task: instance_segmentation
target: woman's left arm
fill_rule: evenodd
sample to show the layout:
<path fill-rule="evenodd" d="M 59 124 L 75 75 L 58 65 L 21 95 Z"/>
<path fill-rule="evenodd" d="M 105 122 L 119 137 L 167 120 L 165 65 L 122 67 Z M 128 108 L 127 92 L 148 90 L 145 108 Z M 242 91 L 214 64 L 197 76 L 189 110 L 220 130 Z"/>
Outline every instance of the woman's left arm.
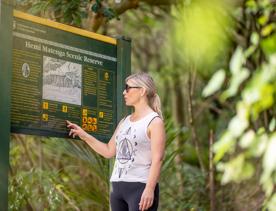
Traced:
<path fill-rule="evenodd" d="M 148 135 L 150 139 L 151 143 L 151 147 L 152 161 L 149 174 L 148 180 L 144 191 L 141 197 L 141 202 L 140 200 L 139 207 L 141 211 L 145 210 L 152 206 L 154 197 L 154 191 L 157 183 L 159 179 L 163 160 L 165 148 L 165 140 L 166 138 L 164 124 L 161 118 L 156 118 L 154 119 L 153 119 L 148 128 Z"/>

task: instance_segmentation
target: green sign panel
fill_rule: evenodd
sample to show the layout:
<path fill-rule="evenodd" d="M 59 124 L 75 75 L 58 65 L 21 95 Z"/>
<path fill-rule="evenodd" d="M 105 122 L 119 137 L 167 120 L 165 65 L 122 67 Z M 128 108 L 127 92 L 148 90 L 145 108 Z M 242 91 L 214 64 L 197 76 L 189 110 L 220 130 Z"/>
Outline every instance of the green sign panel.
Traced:
<path fill-rule="evenodd" d="M 13 22 L 13 56 L 12 79 L 11 114 L 11 132 L 63 137 L 67 137 L 68 133 L 66 130 L 66 120 L 79 124 L 84 130 L 102 140 L 108 140 L 111 136 L 117 124 L 117 100 L 116 96 L 118 71 L 117 58 L 117 41 L 114 39 L 83 31 L 82 30 L 56 23 L 15 11 Z"/>

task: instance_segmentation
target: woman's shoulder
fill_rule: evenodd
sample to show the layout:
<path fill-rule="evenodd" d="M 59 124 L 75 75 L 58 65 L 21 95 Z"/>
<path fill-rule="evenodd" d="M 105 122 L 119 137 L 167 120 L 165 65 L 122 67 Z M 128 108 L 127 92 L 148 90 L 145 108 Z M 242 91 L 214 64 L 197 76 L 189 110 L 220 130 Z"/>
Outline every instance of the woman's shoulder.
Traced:
<path fill-rule="evenodd" d="M 147 120 L 148 118 L 147 123 L 148 121 L 147 126 L 148 127 L 154 127 L 160 125 L 164 124 L 163 123 L 163 120 L 162 119 L 159 115 L 158 113 L 154 112 L 153 112 L 149 114 Z"/>
<path fill-rule="evenodd" d="M 158 114 L 154 116 L 153 117 L 150 123 L 151 124 L 155 124 L 153 125 L 158 124 L 164 124 L 163 120 Z"/>
<path fill-rule="evenodd" d="M 149 117 L 150 121 L 150 125 L 151 123 L 158 124 L 163 123 L 163 119 L 162 118 L 157 112 L 153 111 L 154 112 L 150 113 Z"/>
<path fill-rule="evenodd" d="M 148 119 L 150 119 L 150 121 L 152 121 L 156 119 L 158 119 L 162 120 L 162 119 L 158 113 L 154 111 L 153 111 L 147 115 Z"/>

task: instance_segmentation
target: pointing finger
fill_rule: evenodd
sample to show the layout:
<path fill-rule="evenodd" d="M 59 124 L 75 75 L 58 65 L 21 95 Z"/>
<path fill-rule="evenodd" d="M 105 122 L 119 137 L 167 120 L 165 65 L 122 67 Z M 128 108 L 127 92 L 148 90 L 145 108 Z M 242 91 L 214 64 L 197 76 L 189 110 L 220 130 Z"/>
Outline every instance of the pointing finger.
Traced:
<path fill-rule="evenodd" d="M 69 133 L 69 136 L 73 135 L 72 134 L 72 128 Z"/>

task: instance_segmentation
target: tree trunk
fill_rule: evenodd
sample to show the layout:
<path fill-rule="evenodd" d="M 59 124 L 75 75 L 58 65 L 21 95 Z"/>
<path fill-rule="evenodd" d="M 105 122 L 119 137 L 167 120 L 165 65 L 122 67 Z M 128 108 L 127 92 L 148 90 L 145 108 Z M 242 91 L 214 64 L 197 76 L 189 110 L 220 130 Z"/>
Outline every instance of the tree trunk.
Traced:
<path fill-rule="evenodd" d="M 192 134 L 192 139 L 196 152 L 196 153 L 201 170 L 204 175 L 205 173 L 205 169 L 203 161 L 201 155 L 200 149 L 200 145 L 196 132 L 194 120 L 193 101 L 192 103 L 193 93 L 193 88 L 192 90 L 193 85 L 191 73 L 189 73 L 188 84 L 188 104 L 189 122 Z"/>
<path fill-rule="evenodd" d="M 213 147 L 214 139 L 213 130 L 210 131 L 209 142 L 209 191 L 210 207 L 210 211 L 215 211 L 215 190 L 214 175 L 214 171 L 213 154 Z"/>
<path fill-rule="evenodd" d="M 175 99 L 172 101 L 174 106 L 175 106 L 173 110 L 174 116 L 174 118 L 176 122 L 178 127 L 180 126 L 181 128 L 184 124 L 185 120 L 184 106 L 184 102 L 182 90 L 181 78 L 179 74 L 176 74 L 175 78 L 174 76 L 173 91 Z M 180 184 L 178 188 L 179 188 L 179 192 L 182 193 L 184 192 L 184 178 L 181 169 L 179 169 L 176 173 L 178 179 Z M 175 158 L 175 165 L 178 166 L 182 166 L 183 164 L 183 160 L 181 154 L 178 153 Z M 181 139 L 178 135 L 176 138 L 175 145 L 175 149 L 177 150 L 183 146 L 183 143 L 180 142 L 182 141 Z"/>

